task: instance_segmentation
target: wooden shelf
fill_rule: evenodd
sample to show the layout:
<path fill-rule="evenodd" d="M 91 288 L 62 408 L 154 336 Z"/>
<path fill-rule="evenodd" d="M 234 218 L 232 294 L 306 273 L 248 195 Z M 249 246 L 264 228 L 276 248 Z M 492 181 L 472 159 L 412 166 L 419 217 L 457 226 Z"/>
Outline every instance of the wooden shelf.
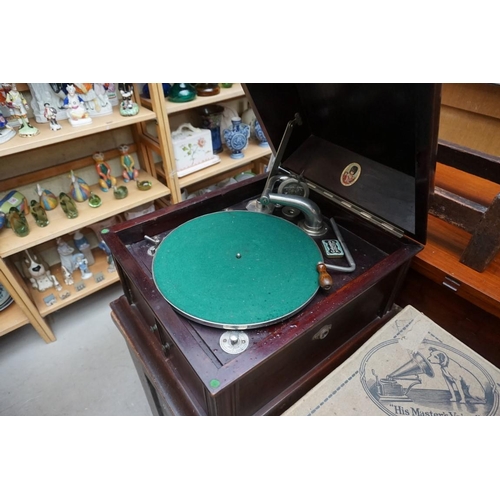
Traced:
<path fill-rule="evenodd" d="M 246 95 L 240 83 L 234 83 L 231 88 L 221 88 L 220 93 L 214 96 L 208 96 L 204 97 L 198 96 L 192 101 L 181 103 L 175 103 L 168 100 L 168 98 L 165 99 L 167 114 L 172 114 L 210 104 L 216 104 L 220 102 L 244 96 Z M 151 100 L 141 96 L 141 104 L 150 109 L 152 108 Z"/>
<path fill-rule="evenodd" d="M 39 134 L 33 137 L 20 137 L 18 134 L 8 141 L 0 145 L 0 157 L 6 156 L 74 139 L 99 133 L 105 131 L 115 129 L 149 120 L 156 119 L 156 114 L 148 108 L 141 107 L 139 112 L 136 116 L 126 117 L 121 115 L 117 106 L 114 106 L 112 114 L 100 117 L 92 117 L 92 124 L 76 127 L 72 127 L 67 120 L 61 120 L 60 125 L 63 127 L 57 131 L 50 130 L 49 124 L 42 124 L 36 123 L 32 118 L 32 124 L 41 131 Z"/>
<path fill-rule="evenodd" d="M 495 316 L 500 317 L 500 254 L 495 257 L 484 272 L 480 273 L 459 262 L 460 256 L 470 240 L 471 235 L 452 225 L 433 216 L 428 217 L 428 239 L 425 248 L 414 258 L 412 266 L 416 271 L 439 284 L 443 284 L 449 277 L 458 283 L 456 294 Z"/>
<path fill-rule="evenodd" d="M 1 312 L 0 310 L 0 336 L 4 335 L 16 329 L 29 323 L 28 317 L 24 313 L 18 305 L 14 302 Z"/>
<path fill-rule="evenodd" d="M 81 299 L 88 296 L 97 291 L 119 281 L 119 276 L 116 270 L 111 273 L 107 271 L 108 265 L 104 251 L 96 248 L 93 252 L 95 263 L 88 269 L 93 273 L 92 277 L 86 280 L 81 280 L 81 275 L 79 269 L 74 272 L 73 277 L 75 284 L 71 285 L 65 285 L 60 264 L 51 267 L 51 272 L 59 282 L 63 289 L 58 292 L 54 287 L 43 292 L 32 289 L 31 294 L 33 301 L 41 316 L 44 317 Z M 57 301 L 52 305 L 46 305 L 44 299 L 52 294 Z M 99 282 L 96 281 L 95 276 L 100 272 L 105 278 Z M 75 286 L 79 282 L 84 284 L 85 287 L 78 291 Z M 63 299 L 60 297 L 69 292 L 69 296 Z"/>
<path fill-rule="evenodd" d="M 429 214 L 428 223 L 427 243 L 422 251 L 413 258 L 412 266 L 417 272 L 441 285 L 450 278 L 458 283 L 455 293 L 473 304 L 500 318 L 500 253 L 493 259 L 484 272 L 478 272 L 460 262 L 460 257 L 471 239 L 471 235 L 465 231 Z M 500 185 L 438 163 L 436 167 L 435 185 L 487 206 L 500 191 Z"/>
<path fill-rule="evenodd" d="M 221 162 L 188 175 L 184 177 L 179 178 L 179 186 L 183 188 L 200 182 L 225 172 L 228 172 L 241 166 L 254 161 L 272 153 L 270 147 L 262 147 L 255 143 L 250 143 L 244 153 L 245 157 L 237 160 L 230 158 L 230 152 L 225 148 L 223 152 L 218 155 L 221 157 Z"/>
<path fill-rule="evenodd" d="M 92 186 L 92 190 L 102 198 L 102 205 L 97 208 L 92 208 L 85 202 L 76 204 L 79 214 L 75 219 L 68 219 L 59 205 L 55 210 L 46 212 L 50 222 L 48 226 L 41 228 L 37 226 L 31 214 L 27 216 L 30 232 L 26 237 L 19 237 L 9 228 L 3 228 L 0 232 L 0 257 L 4 258 L 45 242 L 51 240 L 113 216 L 170 194 L 170 190 L 158 180 L 154 179 L 141 169 L 139 175 L 139 180 L 152 180 L 152 188 L 147 191 L 139 191 L 135 183 L 129 182 L 127 186 L 129 194 L 125 199 L 115 200 L 112 189 L 106 193 L 101 191 L 98 185 Z M 119 185 L 126 184 L 119 182 Z"/>
<path fill-rule="evenodd" d="M 92 117 L 92 124 L 73 128 L 68 120 L 60 120 L 61 130 L 53 131 L 48 123 L 39 124 L 33 117 L 31 122 L 40 132 L 34 137 L 20 137 L 18 133 L 11 139 L 0 145 L 0 160 L 8 170 L 8 157 L 27 152 L 31 162 L 36 162 L 39 155 L 46 159 L 47 169 L 38 170 L 30 168 L 25 172 L 16 173 L 14 165 L 8 173 L 12 189 L 19 189 L 39 180 L 58 175 L 69 170 L 75 163 L 89 165 L 88 151 L 93 141 L 102 142 L 97 134 L 129 127 L 133 137 L 134 149 L 140 160 L 139 180 L 152 181 L 152 188 L 147 191 L 139 191 L 135 182 L 125 184 L 122 179 L 117 177 L 118 184 L 128 186 L 128 196 L 121 200 L 114 199 L 113 190 L 104 193 L 97 184 L 90 188 L 102 198 L 102 206 L 92 209 L 87 202 L 76 203 L 79 214 L 75 219 L 68 219 L 60 206 L 47 213 L 49 225 L 43 229 L 37 226 L 31 214 L 26 215 L 30 231 L 26 237 L 19 237 L 9 228 L 5 227 L 0 230 L 0 269 L 2 277 L 15 293 L 16 303 L 0 313 L 0 336 L 26 324 L 31 324 L 46 343 L 56 340 L 45 316 L 119 280 L 118 272 L 108 273 L 105 253 L 97 248 L 94 253 L 96 263 L 89 268 L 95 274 L 88 280 L 81 280 L 79 271 L 75 272 L 75 282 L 82 281 L 84 288 L 79 291 L 74 285 L 65 286 L 59 262 L 52 270 L 63 288 L 61 292 L 54 289 L 41 293 L 34 289 L 21 275 L 13 257 L 17 254 L 36 246 L 46 244 L 47 249 L 58 238 L 154 201 L 159 204 L 167 203 L 166 197 L 171 197 L 171 179 L 163 176 L 165 184 L 156 178 L 154 153 L 165 159 L 168 153 L 165 147 L 165 141 L 154 142 L 146 134 L 145 124 L 156 123 L 159 130 L 163 131 L 166 114 L 161 99 L 156 99 L 153 106 L 139 108 L 139 112 L 134 116 L 121 116 L 119 106 L 114 106 L 112 112 L 106 116 Z M 69 161 L 65 161 L 65 152 L 86 137 L 90 137 L 79 155 Z M 56 300 L 53 305 L 47 305 L 44 300 L 51 293 Z M 119 138 L 116 134 L 104 134 L 104 142 Z M 160 94 L 156 88 L 159 84 L 150 84 L 155 96 Z M 105 278 L 97 282 L 94 276 L 101 272 Z M 18 89 L 28 92 L 28 87 L 19 85 Z M 15 160 L 23 161 L 22 155 Z M 55 162 L 50 158 L 58 158 Z"/>

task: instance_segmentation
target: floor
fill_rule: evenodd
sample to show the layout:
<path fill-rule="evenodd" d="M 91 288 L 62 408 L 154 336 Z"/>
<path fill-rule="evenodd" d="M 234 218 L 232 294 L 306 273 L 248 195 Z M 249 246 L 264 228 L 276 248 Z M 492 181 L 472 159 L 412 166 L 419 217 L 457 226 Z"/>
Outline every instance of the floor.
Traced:
<path fill-rule="evenodd" d="M 93 416 L 150 416 L 151 412 L 124 340 L 110 317 L 109 303 L 122 294 L 121 286 L 118 282 L 98 292 L 49 316 L 51 326 L 58 341 L 49 344 L 45 343 L 29 324 L 0 338 L 0 416 Z"/>

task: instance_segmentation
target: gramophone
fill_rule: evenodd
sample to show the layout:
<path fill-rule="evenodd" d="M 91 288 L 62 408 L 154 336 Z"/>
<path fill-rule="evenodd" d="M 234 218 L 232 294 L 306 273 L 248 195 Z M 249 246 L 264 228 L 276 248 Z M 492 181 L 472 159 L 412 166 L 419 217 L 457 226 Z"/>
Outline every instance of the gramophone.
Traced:
<path fill-rule="evenodd" d="M 419 374 L 424 374 L 432 378 L 434 377 L 434 373 L 433 369 L 429 363 L 419 352 L 412 354 L 410 361 L 409 361 L 394 371 L 385 378 L 379 379 L 374 370 L 371 371 L 376 378 L 377 396 L 380 401 L 412 401 L 408 394 L 411 388 L 422 383 Z M 411 382 L 406 389 L 397 380 L 402 381 L 402 380 Z"/>

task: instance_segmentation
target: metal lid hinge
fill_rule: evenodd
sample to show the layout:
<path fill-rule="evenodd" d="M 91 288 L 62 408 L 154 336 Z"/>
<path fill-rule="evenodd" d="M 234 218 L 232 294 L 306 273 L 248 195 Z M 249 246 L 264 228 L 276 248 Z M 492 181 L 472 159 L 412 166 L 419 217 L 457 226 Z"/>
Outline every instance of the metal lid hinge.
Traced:
<path fill-rule="evenodd" d="M 330 199 L 339 205 L 379 227 L 385 231 L 390 233 L 398 238 L 402 238 L 404 235 L 404 231 L 390 224 L 386 221 L 347 201 L 339 196 L 316 185 L 308 181 L 307 184 L 310 189 Z"/>

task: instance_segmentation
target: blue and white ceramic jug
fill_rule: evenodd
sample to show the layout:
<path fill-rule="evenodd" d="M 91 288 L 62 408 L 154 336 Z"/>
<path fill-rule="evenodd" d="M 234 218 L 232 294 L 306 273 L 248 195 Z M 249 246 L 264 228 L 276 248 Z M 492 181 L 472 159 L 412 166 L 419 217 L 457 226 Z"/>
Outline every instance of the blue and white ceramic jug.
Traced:
<path fill-rule="evenodd" d="M 268 147 L 269 145 L 266 137 L 257 119 L 255 122 L 254 128 L 255 134 L 256 139 L 259 141 L 259 146 L 264 147 Z"/>
<path fill-rule="evenodd" d="M 239 159 L 244 157 L 243 150 L 247 147 L 250 133 L 250 127 L 242 122 L 241 117 L 232 117 L 232 128 L 223 131 L 225 141 L 227 146 L 231 151 L 230 157 L 234 159 Z"/>

